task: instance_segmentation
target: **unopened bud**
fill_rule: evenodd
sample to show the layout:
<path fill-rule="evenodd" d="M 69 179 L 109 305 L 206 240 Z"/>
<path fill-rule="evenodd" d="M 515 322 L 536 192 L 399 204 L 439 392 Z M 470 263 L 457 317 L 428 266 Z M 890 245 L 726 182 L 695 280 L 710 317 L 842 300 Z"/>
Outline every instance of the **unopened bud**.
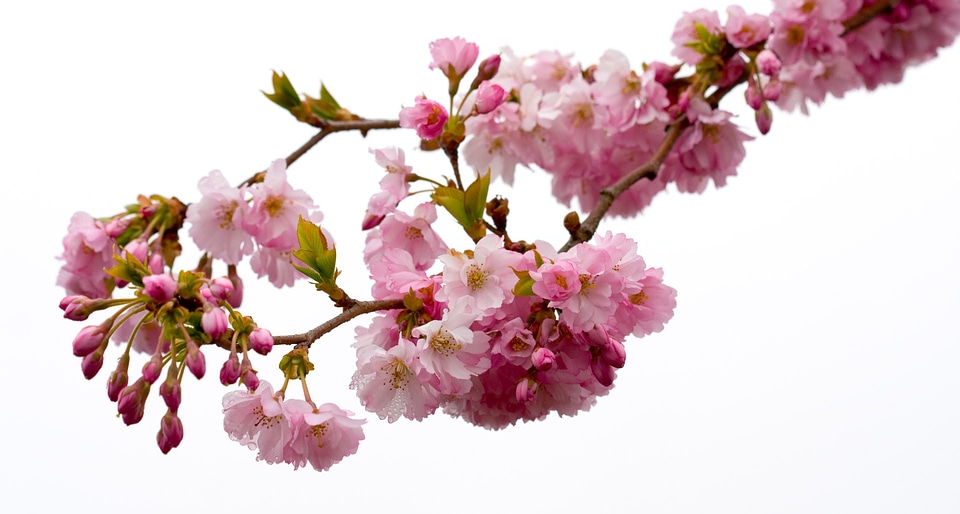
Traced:
<path fill-rule="evenodd" d="M 525 377 L 518 382 L 516 388 L 516 398 L 519 403 L 526 403 L 534 399 L 539 386 L 539 383 L 529 377 Z"/>
<path fill-rule="evenodd" d="M 151 385 L 141 378 L 133 384 L 126 387 L 121 391 L 117 404 L 118 412 L 126 425 L 130 425 L 135 424 L 142 420 L 145 404 Z"/>
<path fill-rule="evenodd" d="M 498 72 L 501 62 L 501 57 L 499 54 L 495 54 L 482 61 L 478 67 L 478 73 L 471 86 L 471 90 L 478 88 L 483 81 L 491 80 Z"/>
<path fill-rule="evenodd" d="M 81 362 L 81 369 L 86 379 L 90 380 L 97 375 L 103 364 L 103 350 L 98 349 L 84 356 Z"/>
<path fill-rule="evenodd" d="M 101 348 L 101 357 L 102 355 L 102 350 L 105 346 L 106 341 L 105 337 L 111 326 L 106 322 L 100 325 L 83 327 L 75 338 L 72 345 L 74 356 L 84 357 Z"/>
<path fill-rule="evenodd" d="M 764 104 L 761 109 L 755 112 L 755 119 L 759 132 L 764 135 L 770 131 L 772 124 L 772 113 L 768 105 Z"/>
<path fill-rule="evenodd" d="M 176 366 L 171 365 L 169 369 L 168 374 L 165 380 L 160 386 L 160 394 L 168 408 L 173 412 L 176 413 L 181 402 L 181 388 Z"/>
<path fill-rule="evenodd" d="M 120 358 L 116 369 L 111 374 L 107 382 L 107 390 L 108 398 L 114 402 L 118 401 L 119 396 L 121 392 L 128 384 L 128 375 L 129 355 L 125 352 Z"/>
<path fill-rule="evenodd" d="M 239 360 L 236 352 L 231 352 L 228 358 L 221 367 L 220 374 L 220 380 L 223 385 L 230 385 L 235 383 L 239 378 L 241 373 Z"/>
<path fill-rule="evenodd" d="M 183 439 L 183 427 L 180 419 L 175 412 L 169 410 L 161 420 L 161 427 L 157 435 L 157 442 L 162 453 L 167 454 L 173 448 L 177 447 Z"/>
<path fill-rule="evenodd" d="M 156 274 L 143 277 L 144 288 L 143 291 L 158 304 L 162 304 L 167 302 L 174 298 L 178 287 L 177 281 L 169 275 L 165 274 Z"/>
<path fill-rule="evenodd" d="M 615 378 L 615 369 L 601 359 L 594 359 L 591 363 L 591 372 L 600 384 L 606 387 L 611 386 Z"/>
<path fill-rule="evenodd" d="M 201 379 L 205 373 L 205 359 L 203 354 L 196 343 L 191 339 L 187 339 L 187 355 L 185 360 L 189 370 L 197 379 Z"/>
<path fill-rule="evenodd" d="M 250 333 L 249 338 L 250 348 L 261 355 L 266 355 L 272 350 L 274 343 L 274 339 L 272 335 L 268 330 L 261 328 L 257 328 Z"/>
<path fill-rule="evenodd" d="M 162 370 L 162 355 L 158 352 L 156 352 L 147 363 L 145 363 L 142 369 L 142 378 L 150 384 L 153 384 L 159 377 Z"/>
<path fill-rule="evenodd" d="M 555 353 L 545 347 L 539 347 L 532 353 L 532 364 L 537 370 L 546 371 L 552 368 L 556 360 Z"/>

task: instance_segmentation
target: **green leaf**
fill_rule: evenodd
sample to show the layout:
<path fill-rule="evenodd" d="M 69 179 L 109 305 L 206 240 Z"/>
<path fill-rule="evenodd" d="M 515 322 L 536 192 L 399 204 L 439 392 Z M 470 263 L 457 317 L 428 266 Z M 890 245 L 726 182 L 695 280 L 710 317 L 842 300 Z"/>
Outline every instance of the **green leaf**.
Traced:
<path fill-rule="evenodd" d="M 481 219 L 485 211 L 486 201 L 490 180 L 490 171 L 477 178 L 466 190 L 464 194 L 464 201 L 466 212 L 472 222 Z"/>
<path fill-rule="evenodd" d="M 516 296 L 536 296 L 532 289 L 535 282 L 530 275 L 528 271 L 520 271 L 514 270 L 515 274 L 517 275 L 519 280 L 513 289 L 513 294 Z"/>
<path fill-rule="evenodd" d="M 465 228 L 470 224 L 471 220 L 467 213 L 465 206 L 464 193 L 458 189 L 444 186 L 437 186 L 431 196 L 434 202 L 442 206 Z"/>
<path fill-rule="evenodd" d="M 278 74 L 275 70 L 272 77 L 272 81 L 274 92 L 269 94 L 264 91 L 261 91 L 268 99 L 288 111 L 301 105 L 301 100 L 299 95 L 288 78 L 285 74 Z"/>

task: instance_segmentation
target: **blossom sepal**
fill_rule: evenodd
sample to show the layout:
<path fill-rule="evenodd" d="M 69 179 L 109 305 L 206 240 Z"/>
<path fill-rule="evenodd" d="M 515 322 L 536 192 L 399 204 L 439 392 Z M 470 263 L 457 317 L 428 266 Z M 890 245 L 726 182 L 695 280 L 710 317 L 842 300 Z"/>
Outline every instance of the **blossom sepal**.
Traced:
<path fill-rule="evenodd" d="M 433 201 L 442 206 L 454 217 L 474 241 L 479 241 L 486 233 L 486 226 L 483 222 L 482 217 L 486 209 L 486 201 L 490 180 L 490 172 L 480 176 L 463 191 L 454 187 L 440 186 L 436 187 L 432 195 Z"/>

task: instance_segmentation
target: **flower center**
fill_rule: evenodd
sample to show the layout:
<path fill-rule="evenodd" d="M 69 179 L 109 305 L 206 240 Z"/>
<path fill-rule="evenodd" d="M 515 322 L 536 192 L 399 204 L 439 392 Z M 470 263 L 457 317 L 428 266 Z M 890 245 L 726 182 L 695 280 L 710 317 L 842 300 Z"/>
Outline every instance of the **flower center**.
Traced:
<path fill-rule="evenodd" d="M 255 427 L 261 427 L 261 429 L 268 430 L 277 426 L 284 415 L 280 414 L 275 416 L 266 416 L 264 415 L 262 406 L 256 406 L 253 411 L 254 417 L 258 419 L 254 424 Z"/>
<path fill-rule="evenodd" d="M 474 291 L 481 289 L 484 285 L 489 273 L 473 263 L 468 270 L 466 276 L 467 280 L 467 284 Z"/>
<path fill-rule="evenodd" d="M 281 196 L 269 196 L 263 205 L 270 217 L 276 217 L 282 213 L 284 209 L 284 198 Z"/>
<path fill-rule="evenodd" d="M 409 226 L 405 232 L 405 236 L 407 239 L 414 240 L 423 239 L 423 235 L 421 230 L 413 226 Z"/>
<path fill-rule="evenodd" d="M 392 388 L 394 390 L 403 390 L 409 382 L 410 377 L 412 373 L 408 367 L 399 359 L 395 359 L 394 361 L 383 366 L 380 371 L 385 372 L 386 378 L 382 385 Z"/>
<path fill-rule="evenodd" d="M 310 427 L 309 432 L 316 437 L 317 441 L 317 448 L 323 448 L 322 438 L 328 430 L 328 424 L 329 423 L 325 422 L 318 425 L 312 426 Z"/>
<path fill-rule="evenodd" d="M 440 354 L 446 357 L 451 356 L 457 350 L 461 349 L 462 345 L 456 343 L 456 341 L 448 331 L 441 330 L 431 338 L 430 345 Z"/>

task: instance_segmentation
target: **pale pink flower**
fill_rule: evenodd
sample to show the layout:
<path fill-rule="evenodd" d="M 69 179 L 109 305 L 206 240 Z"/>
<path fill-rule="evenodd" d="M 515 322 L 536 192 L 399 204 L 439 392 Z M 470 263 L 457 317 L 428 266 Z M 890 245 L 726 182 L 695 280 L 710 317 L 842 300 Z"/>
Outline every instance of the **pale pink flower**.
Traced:
<path fill-rule="evenodd" d="M 371 233 L 367 238 L 367 245 L 364 251 L 364 261 L 370 263 L 379 259 L 384 249 L 393 248 L 404 250 L 410 254 L 417 270 L 425 271 L 431 267 L 439 255 L 445 252 L 447 248 L 441 238 L 432 228 L 432 224 L 437 221 L 437 215 L 436 206 L 431 202 L 426 202 L 416 207 L 412 216 L 400 211 L 395 211 L 384 219 L 376 233 Z"/>
<path fill-rule="evenodd" d="M 399 117 L 400 126 L 404 128 L 412 128 L 416 130 L 417 134 L 421 139 L 428 140 L 433 140 L 440 136 L 447 121 L 449 115 L 444 107 L 438 103 L 423 96 L 415 98 L 415 106 L 403 108 L 400 112 Z"/>
<path fill-rule="evenodd" d="M 440 69 L 442 73 L 448 77 L 459 80 L 475 63 L 479 53 L 479 47 L 474 43 L 466 41 L 459 36 L 452 39 L 444 38 L 433 41 L 429 46 L 433 60 L 430 65 L 430 69 Z"/>
<path fill-rule="evenodd" d="M 470 326 L 475 319 L 472 307 L 468 308 L 464 304 L 473 301 L 469 298 L 462 298 L 439 320 L 434 320 L 413 330 L 413 335 L 418 338 L 417 347 L 422 368 L 420 374 L 422 379 L 428 379 L 440 394 L 459 394 L 468 390 L 471 386 L 470 378 L 488 369 L 491 364 L 489 356 L 490 338 L 486 333 L 473 331 Z"/>
<path fill-rule="evenodd" d="M 187 210 L 186 221 L 192 224 L 189 234 L 200 249 L 209 253 L 212 257 L 222 260 L 228 264 L 237 264 L 245 256 L 253 252 L 253 239 L 243 228 L 242 224 L 250 206 L 243 196 L 243 190 L 230 186 L 219 170 L 213 170 L 199 182 L 199 189 L 202 195 L 201 200 L 190 205 Z"/>
<path fill-rule="evenodd" d="M 472 298 L 479 313 L 488 314 L 513 298 L 512 290 L 518 279 L 512 268 L 518 266 L 522 258 L 520 254 L 504 249 L 502 237 L 490 234 L 478 241 L 471 259 L 465 254 L 453 250 L 438 257 L 444 264 L 443 278 L 444 286 L 436 295 L 438 300 L 452 302 L 456 299 Z"/>
<path fill-rule="evenodd" d="M 293 431 L 278 400 L 274 398 L 274 390 L 270 383 L 263 380 L 255 392 L 241 391 L 230 392 L 223 396 L 224 428 L 231 439 L 249 448 L 258 450 L 257 460 L 263 460 L 272 464 L 285 461 L 284 449 L 292 439 Z"/>
<path fill-rule="evenodd" d="M 356 390 L 359 399 L 366 409 L 391 423 L 402 417 L 419 421 L 433 413 L 440 402 L 432 388 L 425 388 L 418 378 L 417 373 L 420 367 L 415 344 L 405 339 L 400 339 L 398 344 L 386 351 L 378 346 L 373 346 L 374 351 L 368 352 L 364 360 L 359 364 L 350 384 L 350 388 Z"/>
<path fill-rule="evenodd" d="M 294 432 L 284 448 L 284 461 L 293 464 L 296 470 L 308 463 L 317 471 L 325 471 L 345 457 L 356 453 L 360 441 L 365 438 L 361 426 L 366 420 L 350 418 L 354 413 L 342 409 L 331 403 L 322 404 L 315 409 L 308 403 L 301 400 L 291 399 L 285 401 L 282 406 L 284 416 L 288 417 Z"/>
<path fill-rule="evenodd" d="M 268 247 L 260 247 L 253 255 L 250 261 L 251 267 L 258 277 L 267 276 L 269 281 L 276 287 L 292 286 L 296 279 L 304 277 L 294 267 L 292 254 L 290 250 L 284 251 Z"/>
<path fill-rule="evenodd" d="M 253 236 L 261 246 L 287 253 L 297 245 L 297 227 L 300 216 L 315 223 L 322 221 L 322 214 L 318 212 L 310 213 L 316 207 L 308 194 L 302 190 L 293 188 L 287 181 L 285 159 L 276 159 L 267 171 L 264 181 L 250 188 L 252 195 L 252 206 L 242 221 L 244 229 Z"/>
<path fill-rule="evenodd" d="M 614 50 L 608 50 L 601 57 L 594 73 L 595 82 L 591 86 L 595 101 L 604 108 L 598 111 L 600 123 L 605 129 L 612 131 L 624 131 L 637 124 L 646 124 L 655 120 L 668 121 L 670 117 L 665 110 L 670 104 L 665 87 L 655 80 L 655 70 L 650 69 L 638 76 L 636 72 L 630 69 L 629 61 L 624 54 Z"/>
<path fill-rule="evenodd" d="M 727 8 L 728 19 L 724 29 L 728 41 L 736 48 L 747 48 L 767 39 L 771 31 L 771 23 L 768 17 L 758 14 L 747 15 L 743 8 L 738 5 L 732 5 Z"/>
<path fill-rule="evenodd" d="M 109 296 L 113 280 L 105 271 L 114 265 L 113 256 L 117 248 L 115 241 L 108 235 L 103 224 L 84 212 L 77 212 L 72 216 L 66 235 L 63 240 L 64 253 L 58 258 L 64 261 L 57 279 L 57 285 L 62 286 L 68 295 L 82 295 L 92 298 L 105 298 Z"/>

